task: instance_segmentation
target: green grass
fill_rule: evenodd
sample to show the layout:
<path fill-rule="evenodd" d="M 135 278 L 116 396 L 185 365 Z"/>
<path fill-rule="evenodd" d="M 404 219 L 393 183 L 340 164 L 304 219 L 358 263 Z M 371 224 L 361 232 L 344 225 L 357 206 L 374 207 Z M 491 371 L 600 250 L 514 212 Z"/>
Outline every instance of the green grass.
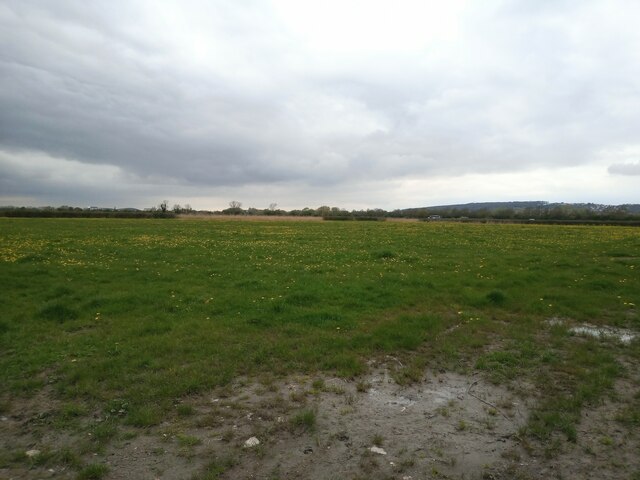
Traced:
<path fill-rule="evenodd" d="M 104 478 L 107 474 L 109 470 L 107 466 L 102 464 L 90 464 L 83 468 L 79 471 L 76 477 L 77 480 L 98 480 Z"/>
<path fill-rule="evenodd" d="M 235 458 L 229 457 L 221 459 L 215 459 L 208 463 L 204 468 L 202 472 L 193 476 L 191 480 L 214 480 L 219 478 L 223 473 L 231 468 L 236 465 L 237 461 Z"/>
<path fill-rule="evenodd" d="M 315 411 L 311 409 L 306 409 L 301 411 L 294 415 L 291 419 L 291 423 L 294 428 L 308 432 L 312 432 L 316 426 L 317 416 Z"/>
<path fill-rule="evenodd" d="M 202 440 L 197 437 L 189 435 L 184 434 L 181 434 L 177 435 L 178 444 L 182 447 L 191 447 L 199 445 L 202 443 Z"/>
<path fill-rule="evenodd" d="M 614 345 L 570 337 L 565 328 L 548 326 L 546 320 L 553 317 L 639 329 L 640 281 L 640 236 L 637 228 L 613 227 L 370 222 L 268 222 L 90 219 L 0 219 L 0 380 L 9 397 L 31 396 L 48 384 L 65 405 L 60 415 L 62 425 L 70 425 L 93 405 L 137 428 L 157 425 L 174 407 L 176 399 L 228 384 L 240 375 L 307 373 L 329 373 L 349 377 L 363 373 L 371 356 L 393 354 L 403 361 L 393 374 L 401 384 L 421 380 L 425 366 L 444 366 L 459 369 L 481 368 L 494 382 L 512 382 L 523 374 L 548 389 L 549 397 L 533 415 L 530 432 L 542 438 L 558 430 L 573 440 L 580 410 L 611 390 L 613 380 L 621 374 Z M 629 355 L 637 361 L 638 347 L 629 347 Z M 178 409 L 179 416 L 191 414 L 187 406 Z M 621 415 L 634 421 L 634 411 Z"/>

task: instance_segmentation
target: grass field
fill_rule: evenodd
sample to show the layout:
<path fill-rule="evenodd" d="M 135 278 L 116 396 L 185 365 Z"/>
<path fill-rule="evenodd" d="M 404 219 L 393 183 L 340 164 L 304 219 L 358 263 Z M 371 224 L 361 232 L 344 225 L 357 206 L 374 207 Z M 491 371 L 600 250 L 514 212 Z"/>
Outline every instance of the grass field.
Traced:
<path fill-rule="evenodd" d="M 618 227 L 510 225 L 403 222 L 257 222 L 182 220 L 53 219 L 0 219 L 0 375 L 2 408 L 48 388 L 65 406 L 60 419 L 100 409 L 120 411 L 122 423 L 139 427 L 157 424 L 180 398 L 226 384 L 240 376 L 262 379 L 296 373 L 322 373 L 347 377 L 362 375 L 372 357 L 391 353 L 401 360 L 393 375 L 399 383 L 418 381 L 427 367 L 463 371 L 480 370 L 493 382 L 504 384 L 525 377 L 543 392 L 525 432 L 532 438 L 543 439 L 559 432 L 573 442 L 583 406 L 601 399 L 640 357 L 637 339 L 629 345 L 573 336 L 568 326 L 585 322 L 640 331 L 640 229 Z M 638 404 L 628 406 L 631 425 L 637 425 Z M 554 317 L 566 323 L 548 322 Z"/>

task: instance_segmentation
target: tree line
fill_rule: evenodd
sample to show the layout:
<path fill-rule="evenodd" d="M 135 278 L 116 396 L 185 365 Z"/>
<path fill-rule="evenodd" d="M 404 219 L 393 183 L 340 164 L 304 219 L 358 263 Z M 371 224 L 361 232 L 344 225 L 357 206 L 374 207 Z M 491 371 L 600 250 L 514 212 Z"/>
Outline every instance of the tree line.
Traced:
<path fill-rule="evenodd" d="M 169 206 L 169 202 L 165 200 L 157 205 L 143 210 L 131 208 L 103 208 L 91 207 L 85 208 L 68 206 L 52 207 L 0 207 L 0 216 L 9 217 L 66 217 L 147 218 L 172 218 L 178 215 L 198 214 L 240 216 L 274 216 L 319 217 L 329 220 L 384 220 L 388 218 L 409 218 L 434 221 L 443 219 L 461 221 L 485 221 L 489 220 L 544 223 L 551 222 L 581 223 L 588 222 L 640 222 L 640 210 L 633 205 L 610 206 L 590 204 L 551 204 L 522 208 L 501 207 L 497 208 L 484 208 L 434 207 L 399 209 L 388 211 L 379 208 L 373 209 L 351 210 L 325 205 L 315 208 L 306 207 L 301 209 L 286 210 L 278 208 L 277 203 L 272 203 L 266 208 L 243 208 L 242 202 L 230 200 L 228 208 L 220 210 L 195 210 L 189 204 Z"/>

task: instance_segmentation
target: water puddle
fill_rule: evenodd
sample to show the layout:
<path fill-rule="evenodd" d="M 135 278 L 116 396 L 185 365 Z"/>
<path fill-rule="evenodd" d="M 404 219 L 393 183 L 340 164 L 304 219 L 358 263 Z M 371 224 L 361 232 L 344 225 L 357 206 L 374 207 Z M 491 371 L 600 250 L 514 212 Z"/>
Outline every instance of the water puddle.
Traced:
<path fill-rule="evenodd" d="M 636 333 L 630 330 L 621 328 L 606 326 L 597 326 L 589 324 L 581 324 L 583 325 L 574 326 L 569 328 L 569 332 L 577 335 L 594 337 L 600 339 L 615 339 L 625 344 L 629 344 L 637 337 Z M 548 320 L 549 325 L 564 325 L 566 322 L 561 319 L 555 317 Z"/>
<path fill-rule="evenodd" d="M 616 339 L 625 344 L 629 344 L 636 336 L 636 334 L 628 330 L 619 328 L 609 327 L 601 327 L 585 324 L 584 325 L 573 327 L 569 329 L 570 332 L 578 335 L 589 336 L 596 338 L 611 338 Z"/>

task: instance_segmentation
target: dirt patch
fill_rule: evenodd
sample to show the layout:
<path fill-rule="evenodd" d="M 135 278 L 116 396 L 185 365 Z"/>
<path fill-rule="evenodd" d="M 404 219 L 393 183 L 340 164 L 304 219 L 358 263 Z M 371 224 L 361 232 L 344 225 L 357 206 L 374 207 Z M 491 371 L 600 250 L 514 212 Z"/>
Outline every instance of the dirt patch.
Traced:
<path fill-rule="evenodd" d="M 375 479 L 462 478 L 467 479 L 628 478 L 640 468 L 638 434 L 622 427 L 617 421 L 621 406 L 634 400 L 634 378 L 617 383 L 618 401 L 608 401 L 584 411 L 576 444 L 557 439 L 545 445 L 532 445 L 518 435 L 534 405 L 518 397 L 514 391 L 488 383 L 480 374 L 467 376 L 445 371 L 427 373 L 421 383 L 402 387 L 393 380 L 388 364 L 370 363 L 370 374 L 355 381 L 323 377 L 300 377 L 260 382 L 241 380 L 228 387 L 201 396 L 183 399 L 160 425 L 144 429 L 128 427 L 119 422 L 102 444 L 95 436 L 105 434 L 106 419 L 97 414 L 83 416 L 78 422 L 59 429 L 54 422 L 64 405 L 49 402 L 43 392 L 24 405 L 12 405 L 0 418 L 0 449 L 5 452 L 0 469 L 0 478 L 76 478 L 80 468 L 59 452 L 77 451 L 82 465 L 99 464 L 108 466 L 107 479 L 285 479 Z M 43 454 L 29 458 L 25 452 L 35 449 Z"/>
<path fill-rule="evenodd" d="M 402 388 L 392 380 L 386 365 L 372 365 L 371 374 L 355 382 L 334 378 L 294 378 L 265 385 L 249 382 L 240 382 L 229 388 L 204 396 L 187 399 L 176 405 L 176 414 L 158 426 L 142 430 L 119 426 L 111 441 L 104 446 L 91 441 L 86 432 L 77 434 L 52 429 L 50 425 L 33 423 L 34 418 L 47 418 L 45 404 L 41 413 L 31 401 L 28 415 L 13 408 L 0 424 L 3 447 L 17 455 L 32 448 L 48 453 L 82 444 L 83 462 L 106 464 L 109 468 L 108 479 L 148 478 L 156 479 L 210 478 L 314 478 L 423 478 L 427 475 L 466 477 L 472 471 L 497 476 L 509 466 L 509 451 L 518 448 L 517 429 L 526 421 L 527 406 L 508 391 L 488 384 L 477 377 L 471 378 L 447 372 L 429 374 L 422 383 Z M 36 462 L 29 458 L 23 464 L 7 462 L 0 470 L 0 478 L 75 478 L 76 472 L 70 467 L 52 461 Z M 256 436 L 260 445 L 245 447 L 245 441 Z"/>

